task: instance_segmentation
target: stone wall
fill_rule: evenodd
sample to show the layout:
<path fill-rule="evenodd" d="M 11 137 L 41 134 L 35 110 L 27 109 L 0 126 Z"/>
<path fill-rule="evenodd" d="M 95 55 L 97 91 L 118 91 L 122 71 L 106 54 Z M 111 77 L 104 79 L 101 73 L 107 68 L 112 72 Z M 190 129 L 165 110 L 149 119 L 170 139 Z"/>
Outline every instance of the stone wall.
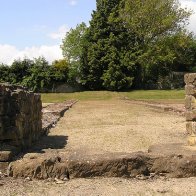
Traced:
<path fill-rule="evenodd" d="M 32 142 L 36 140 L 40 135 L 42 127 L 42 120 L 41 122 L 42 114 L 42 106 L 41 99 L 39 94 L 35 94 L 26 90 L 23 87 L 6 84 L 0 84 L 0 145 L 8 145 L 17 147 L 21 148 L 25 148 L 31 146 Z"/>
<path fill-rule="evenodd" d="M 186 122 L 187 120 L 186 127 L 187 133 L 190 135 L 196 134 L 196 73 L 192 73 L 190 74 L 186 74 L 185 77 L 185 84 L 186 82 L 185 91 L 186 96 L 185 99 L 186 117 Z"/>

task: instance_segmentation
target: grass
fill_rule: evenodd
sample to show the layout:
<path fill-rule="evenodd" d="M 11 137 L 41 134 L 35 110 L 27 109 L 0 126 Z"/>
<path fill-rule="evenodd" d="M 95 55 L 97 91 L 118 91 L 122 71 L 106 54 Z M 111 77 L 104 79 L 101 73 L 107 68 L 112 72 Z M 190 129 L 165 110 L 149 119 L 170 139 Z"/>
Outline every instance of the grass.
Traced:
<path fill-rule="evenodd" d="M 184 94 L 184 90 L 134 90 L 136 91 L 124 92 L 120 92 L 100 91 L 88 91 L 72 93 L 51 93 L 45 94 L 47 93 L 42 94 L 42 99 L 43 103 L 47 103 L 62 102 L 66 100 L 75 99 L 82 101 L 95 100 L 107 100 L 121 98 L 127 97 L 128 99 L 141 100 L 150 100 L 164 102 L 168 102 L 182 103 L 184 99 L 185 95 Z"/>
<path fill-rule="evenodd" d="M 66 93 L 54 93 L 42 94 L 42 102 L 45 103 L 61 102 L 65 100 L 76 99 L 81 101 L 94 100 L 109 100 L 115 98 L 113 97 L 118 97 L 118 93 L 114 92 L 104 91 L 84 91 L 84 92 Z"/>
<path fill-rule="evenodd" d="M 159 102 L 172 103 L 184 103 L 185 94 L 184 90 L 138 90 L 134 91 L 128 92 L 123 93 L 125 98 L 126 96 L 128 99 L 141 100 L 155 101 Z"/>

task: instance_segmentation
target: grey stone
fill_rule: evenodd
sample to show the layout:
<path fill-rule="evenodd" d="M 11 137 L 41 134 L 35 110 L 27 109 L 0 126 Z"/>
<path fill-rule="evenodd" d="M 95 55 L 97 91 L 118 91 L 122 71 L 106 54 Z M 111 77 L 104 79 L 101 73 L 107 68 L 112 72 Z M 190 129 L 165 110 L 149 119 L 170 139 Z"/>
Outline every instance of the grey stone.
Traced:
<path fill-rule="evenodd" d="M 196 94 L 196 86 L 192 85 L 186 85 L 185 87 L 185 91 L 186 95 L 191 95 L 195 96 Z"/>
<path fill-rule="evenodd" d="M 187 122 L 186 124 L 186 128 L 187 134 L 191 135 L 192 133 L 196 134 L 196 122 L 194 122 L 190 121 L 192 122 Z"/>
<path fill-rule="evenodd" d="M 184 79 L 185 83 L 187 84 L 191 84 L 196 85 L 195 81 L 196 83 L 196 73 L 191 73 L 189 74 L 185 74 Z"/>
<path fill-rule="evenodd" d="M 30 144 L 38 137 L 34 137 L 42 130 L 42 122 L 41 118 L 42 118 L 41 112 L 42 108 L 41 97 L 39 94 L 35 94 L 26 90 L 24 87 L 14 85 L 4 84 L 0 84 L 0 94 L 1 100 L 0 111 L 0 142 L 8 141 L 12 145 L 23 146 L 21 147 L 25 148 L 32 145 Z"/>
<path fill-rule="evenodd" d="M 185 113 L 186 119 L 186 121 L 196 121 L 196 110 L 191 110 L 193 111 L 188 111 Z"/>
<path fill-rule="evenodd" d="M 196 100 L 194 96 L 190 95 L 186 95 L 185 98 L 185 108 L 189 111 L 190 111 L 194 109 L 196 109 Z"/>

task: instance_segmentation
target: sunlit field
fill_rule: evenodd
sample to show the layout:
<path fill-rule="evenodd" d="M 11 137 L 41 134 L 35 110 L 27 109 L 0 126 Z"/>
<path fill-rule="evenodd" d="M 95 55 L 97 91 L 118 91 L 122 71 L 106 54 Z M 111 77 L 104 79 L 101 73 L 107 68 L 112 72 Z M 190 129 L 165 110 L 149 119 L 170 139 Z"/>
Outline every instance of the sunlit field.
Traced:
<path fill-rule="evenodd" d="M 66 100 L 75 99 L 82 101 L 93 100 L 105 100 L 118 99 L 122 99 L 127 98 L 133 100 L 142 100 L 166 102 L 177 103 L 183 103 L 185 95 L 183 90 L 134 90 L 136 91 L 124 92 L 120 92 L 100 91 L 87 91 L 72 93 L 45 93 L 41 95 L 43 103 L 47 103 L 62 102 Z"/>

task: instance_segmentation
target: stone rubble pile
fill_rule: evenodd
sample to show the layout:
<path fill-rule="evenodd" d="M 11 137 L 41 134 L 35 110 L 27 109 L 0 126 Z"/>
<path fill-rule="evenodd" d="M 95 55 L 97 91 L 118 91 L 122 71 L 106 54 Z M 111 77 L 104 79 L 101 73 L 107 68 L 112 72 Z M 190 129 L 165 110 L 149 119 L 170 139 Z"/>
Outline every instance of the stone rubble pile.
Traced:
<path fill-rule="evenodd" d="M 42 132 L 47 135 L 50 129 L 55 126 L 60 119 L 64 114 L 70 108 L 78 101 L 76 100 L 69 100 L 61 103 L 54 103 L 47 106 L 42 109 Z"/>

